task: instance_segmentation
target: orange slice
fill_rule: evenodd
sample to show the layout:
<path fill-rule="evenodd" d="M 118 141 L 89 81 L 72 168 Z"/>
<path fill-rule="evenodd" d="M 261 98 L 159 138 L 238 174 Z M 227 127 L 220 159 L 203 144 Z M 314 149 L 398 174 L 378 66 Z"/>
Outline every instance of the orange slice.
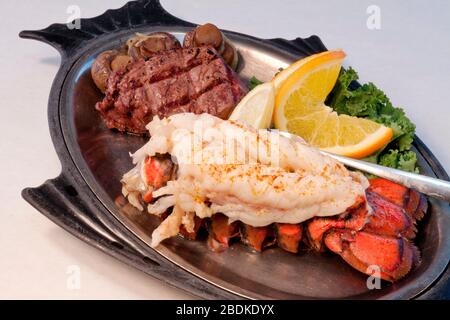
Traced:
<path fill-rule="evenodd" d="M 337 114 L 329 107 L 323 103 L 334 86 L 340 71 L 342 62 L 346 54 L 340 50 L 323 52 L 309 57 L 305 61 L 294 63 L 295 67 L 286 69 L 286 73 L 282 75 L 278 74 L 274 81 L 278 78 L 278 88 L 276 92 L 273 119 L 276 128 L 298 135 L 314 146 L 333 153 L 356 158 L 362 158 L 371 154 L 385 145 L 390 141 L 393 135 L 392 129 L 366 119 Z"/>

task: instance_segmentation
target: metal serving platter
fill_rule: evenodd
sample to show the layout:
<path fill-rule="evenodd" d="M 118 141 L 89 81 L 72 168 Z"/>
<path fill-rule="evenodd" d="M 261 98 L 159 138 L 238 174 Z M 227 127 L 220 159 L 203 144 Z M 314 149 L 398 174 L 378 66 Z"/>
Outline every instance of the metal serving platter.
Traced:
<path fill-rule="evenodd" d="M 423 256 L 422 263 L 405 278 L 394 284 L 383 283 L 381 289 L 369 290 L 366 284 L 367 277 L 351 268 L 338 255 L 308 251 L 294 255 L 275 248 L 269 249 L 260 254 L 252 252 L 244 245 L 234 244 L 228 251 L 219 254 L 211 252 L 204 241 L 188 241 L 179 237 L 166 241 L 156 249 L 149 248 L 151 231 L 157 226 L 158 220 L 134 209 L 120 198 L 120 179 L 122 174 L 131 168 L 130 154 L 146 142 L 144 138 L 122 134 L 107 129 L 93 106 L 102 97 L 92 81 L 89 70 L 94 58 L 102 51 L 118 47 L 135 32 L 168 31 L 180 39 L 196 25 L 177 18 L 166 12 L 156 0 L 131 2 L 116 10 L 109 10 L 94 19 L 81 19 L 81 29 L 70 29 L 64 24 L 54 24 L 43 30 L 21 32 L 19 36 L 46 42 L 58 49 L 63 59 L 51 90 L 48 108 L 49 125 L 53 141 L 63 167 L 61 176 L 46 182 L 38 188 L 28 188 L 23 191 L 23 197 L 46 216 L 72 234 L 111 255 L 159 279 L 203 298 L 222 299 L 385 299 L 446 298 L 450 297 L 450 285 L 448 267 L 450 255 L 450 212 L 448 203 L 431 200 L 430 212 L 419 225 L 419 234 L 416 242 Z M 269 80 L 278 69 L 297 59 L 326 49 L 318 37 L 290 40 L 276 39 L 264 40 L 234 32 L 224 31 L 237 47 L 241 57 L 238 73 L 244 80 L 254 75 L 263 80 Z M 448 175 L 425 145 L 417 138 L 415 144 L 424 173 L 448 180 Z"/>

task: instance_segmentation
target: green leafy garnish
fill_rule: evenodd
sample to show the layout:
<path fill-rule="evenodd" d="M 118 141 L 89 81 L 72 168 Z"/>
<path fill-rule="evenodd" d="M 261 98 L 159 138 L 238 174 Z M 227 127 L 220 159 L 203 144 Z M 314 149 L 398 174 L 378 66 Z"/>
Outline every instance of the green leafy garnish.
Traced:
<path fill-rule="evenodd" d="M 379 164 L 390 167 L 397 168 L 407 171 L 414 172 L 418 173 L 418 169 L 416 165 L 417 158 L 416 153 L 410 150 L 406 151 L 392 150 L 392 149 L 387 152 L 379 156 Z"/>
<path fill-rule="evenodd" d="M 258 79 L 254 76 L 252 76 L 249 81 L 249 85 L 248 86 L 249 90 L 252 90 L 257 86 L 264 83 L 262 82 L 264 81 L 262 81 Z"/>
<path fill-rule="evenodd" d="M 392 140 L 381 150 L 365 159 L 366 160 L 386 166 L 396 168 L 407 171 L 416 172 L 418 170 L 416 166 L 417 156 L 411 149 L 415 130 L 415 126 L 407 117 L 403 109 L 393 106 L 391 102 L 384 92 L 378 88 L 372 83 L 367 83 L 357 88 L 351 85 L 359 78 L 356 71 L 350 67 L 347 69 L 342 68 L 335 86 L 327 99 L 326 104 L 331 107 L 339 114 L 346 114 L 352 116 L 361 117 L 369 119 L 393 129 L 394 133 Z"/>

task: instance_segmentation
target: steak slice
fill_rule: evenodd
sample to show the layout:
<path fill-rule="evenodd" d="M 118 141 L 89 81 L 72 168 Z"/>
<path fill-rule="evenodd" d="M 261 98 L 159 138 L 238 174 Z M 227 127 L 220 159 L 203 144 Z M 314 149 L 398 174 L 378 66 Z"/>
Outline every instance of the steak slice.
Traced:
<path fill-rule="evenodd" d="M 147 61 L 141 60 L 134 62 L 126 68 L 112 73 L 109 77 L 104 99 L 96 104 L 96 108 L 100 113 L 108 128 L 115 128 L 120 131 L 143 135 L 147 133 L 145 126 L 156 115 L 162 118 L 177 113 L 185 112 L 202 113 L 206 112 L 221 118 L 226 119 L 243 96 L 247 93 L 247 89 L 234 72 L 226 64 L 217 52 L 212 47 L 197 47 L 195 48 L 182 48 L 165 51 L 152 56 Z"/>

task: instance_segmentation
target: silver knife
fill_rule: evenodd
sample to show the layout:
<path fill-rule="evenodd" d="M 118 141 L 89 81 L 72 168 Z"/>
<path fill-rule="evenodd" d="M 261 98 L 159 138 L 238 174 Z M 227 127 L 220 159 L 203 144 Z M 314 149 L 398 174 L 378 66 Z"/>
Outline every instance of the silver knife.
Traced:
<path fill-rule="evenodd" d="M 329 156 L 349 167 L 387 179 L 394 182 L 416 190 L 431 197 L 445 201 L 450 203 L 450 182 L 418 174 L 408 172 L 383 166 L 368 162 L 347 157 L 330 153 L 325 151 L 319 150 L 323 154 Z M 304 141 L 299 137 L 290 133 L 271 129 L 271 131 L 276 132 L 285 137 L 296 140 Z"/>

